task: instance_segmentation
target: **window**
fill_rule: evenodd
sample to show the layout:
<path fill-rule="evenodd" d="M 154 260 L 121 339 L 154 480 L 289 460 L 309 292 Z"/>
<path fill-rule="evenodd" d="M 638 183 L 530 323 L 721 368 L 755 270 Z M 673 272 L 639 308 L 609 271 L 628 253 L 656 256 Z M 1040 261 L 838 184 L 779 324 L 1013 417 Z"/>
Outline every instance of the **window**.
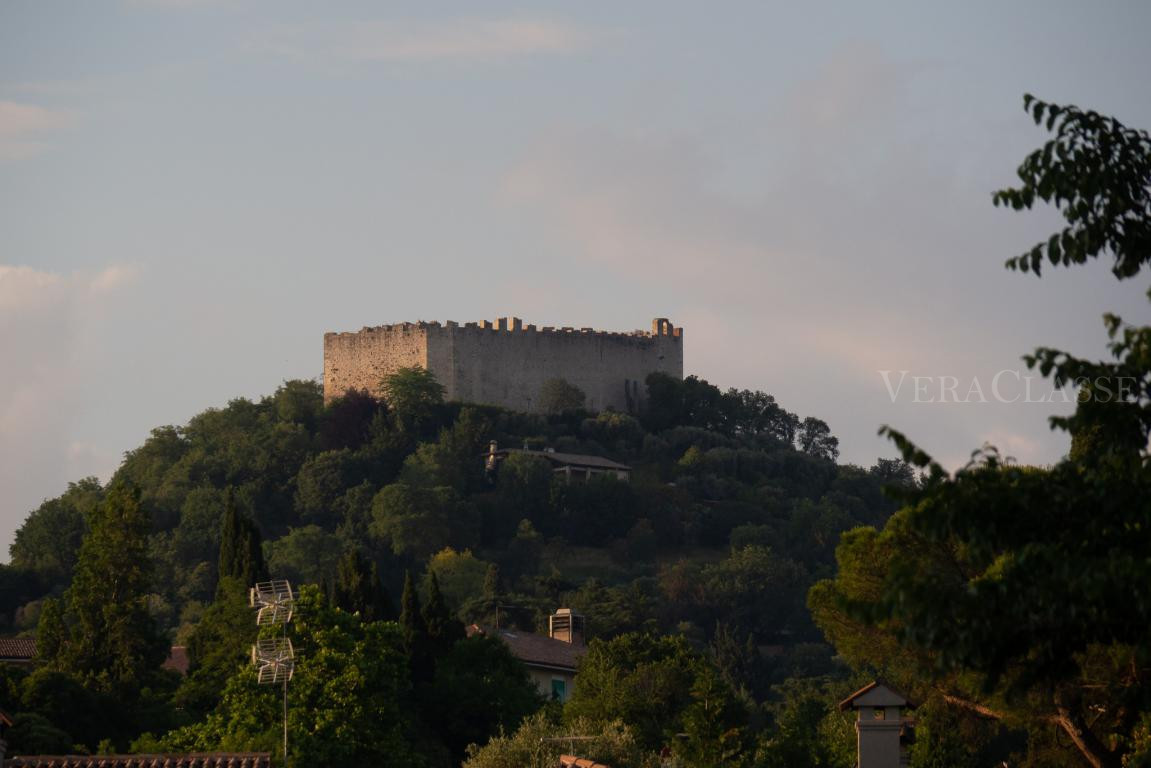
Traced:
<path fill-rule="evenodd" d="M 567 684 L 565 680 L 557 678 L 553 678 L 551 682 L 552 696 L 553 699 L 559 701 L 566 701 L 567 695 Z"/>

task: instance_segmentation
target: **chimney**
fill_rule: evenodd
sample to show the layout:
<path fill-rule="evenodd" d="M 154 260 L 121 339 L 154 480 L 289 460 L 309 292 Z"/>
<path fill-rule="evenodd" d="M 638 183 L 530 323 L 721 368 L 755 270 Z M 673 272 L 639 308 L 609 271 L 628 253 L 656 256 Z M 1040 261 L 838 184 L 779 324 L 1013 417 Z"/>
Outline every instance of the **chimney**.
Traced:
<path fill-rule="evenodd" d="M 549 636 L 554 639 L 573 644 L 581 645 L 585 644 L 585 616 L 575 613 L 569 608 L 559 608 L 549 618 Z"/>

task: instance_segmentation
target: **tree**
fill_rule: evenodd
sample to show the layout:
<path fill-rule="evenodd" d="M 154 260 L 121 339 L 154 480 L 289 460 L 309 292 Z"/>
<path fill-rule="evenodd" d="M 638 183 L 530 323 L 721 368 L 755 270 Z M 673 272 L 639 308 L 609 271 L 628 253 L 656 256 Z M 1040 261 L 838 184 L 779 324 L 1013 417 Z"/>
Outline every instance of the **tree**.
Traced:
<path fill-rule="evenodd" d="M 1028 156 L 1016 171 L 1022 186 L 1000 190 L 993 194 L 993 203 L 1019 210 L 1032 207 L 1036 198 L 1059 208 L 1068 225 L 1026 253 L 1006 261 L 1007 267 L 1040 274 L 1044 253 L 1053 265 L 1081 264 L 1106 252 L 1114 257 L 1113 273 L 1120 279 L 1134 277 L 1151 259 L 1151 137 L 1147 132 L 1128 128 L 1114 118 L 1078 108 L 1047 103 L 1028 94 L 1024 96 L 1024 110 L 1030 112 L 1037 126 L 1046 121 L 1047 130 L 1054 130 L 1056 137 Z"/>
<path fill-rule="evenodd" d="M 402 635 L 403 649 L 407 656 L 412 681 L 418 685 L 424 684 L 431 680 L 434 667 L 434 659 L 428 644 L 428 630 L 410 571 L 405 571 L 403 590 L 401 596 L 399 623 Z"/>
<path fill-rule="evenodd" d="M 905 505 L 880 532 L 861 530 L 844 537 L 838 552 L 837 579 L 816 585 L 809 598 L 816 619 L 840 652 L 855 662 L 902 669 L 922 690 L 971 715 L 1028 725 L 1034 740 L 1054 726 L 1087 764 L 1102 768 L 1134 761 L 1151 707 L 1151 651 L 1146 628 L 1151 625 L 1151 605 L 1145 586 L 1151 582 L 1151 544 L 1145 534 L 1151 521 L 1151 461 L 1147 452 L 1151 425 L 1151 327 L 1130 327 L 1107 315 L 1113 362 L 1089 361 L 1043 347 L 1024 360 L 1060 386 L 1079 386 L 1074 415 L 1052 418 L 1052 426 L 1071 432 L 1072 453 L 1048 470 L 1006 464 L 992 448 L 977 453 L 970 464 L 952 476 L 900 433 L 884 427 L 908 462 L 927 471 L 923 488 L 906 493 Z M 1094 113 L 1026 98 L 1025 108 L 1057 135 L 1020 166 L 1021 189 L 996 192 L 995 203 L 1028 208 L 1036 197 L 1059 206 L 1069 226 L 1046 242 L 1047 256 L 1055 264 L 1072 264 L 1110 252 L 1118 278 L 1133 277 L 1151 257 L 1149 192 L 1151 188 L 1151 138 Z M 1038 272 L 1043 248 L 1038 248 L 1007 265 Z M 932 670 L 926 679 L 910 670 Z"/>
<path fill-rule="evenodd" d="M 282 536 L 268 547 L 268 570 L 278 577 L 301 583 L 316 584 L 325 581 L 330 584 L 336 570 L 336 563 L 341 553 L 340 540 L 317 525 L 306 525 L 300 528 L 290 528 L 286 536 Z"/>
<path fill-rule="evenodd" d="M 493 734 L 514 732 L 523 719 L 538 709 L 543 703 L 523 664 L 511 654 L 505 643 L 495 638 L 476 636 L 458 642 L 438 661 L 428 703 L 430 711 L 437 720 L 445 724 L 443 738 L 452 754 L 452 764 L 458 766 L 469 744 L 482 746 Z"/>
<path fill-rule="evenodd" d="M 130 701 L 135 697 L 167 655 L 167 643 L 148 611 L 146 597 L 151 590 L 148 545 L 150 522 L 140 506 L 138 492 L 123 485 L 117 485 L 108 490 L 104 500 L 94 511 L 89 523 L 89 530 L 81 545 L 68 598 L 72 627 L 66 658 L 66 668 L 101 690 L 115 693 Z"/>
<path fill-rule="evenodd" d="M 610 722 L 619 718 L 634 729 L 637 740 L 644 748 L 655 750 L 674 740 L 674 735 L 682 729 L 684 712 L 692 702 L 691 688 L 695 682 L 697 657 L 682 637 L 660 637 L 630 632 L 607 641 L 595 639 L 589 644 L 587 653 L 580 661 L 577 672 L 579 682 L 565 707 L 565 721 L 584 717 L 596 722 Z"/>
<path fill-rule="evenodd" d="M 824 421 L 814 417 L 807 417 L 802 422 L 797 433 L 798 444 L 801 451 L 811 456 L 833 462 L 838 458 L 838 439 L 832 435 L 828 426 Z"/>
<path fill-rule="evenodd" d="M 429 582 L 432 574 L 436 576 L 438 588 L 442 591 L 444 600 L 451 611 L 456 611 L 469 600 L 484 596 L 485 581 L 486 575 L 494 564 L 488 564 L 476 558 L 470 550 L 457 551 L 449 547 L 438 552 L 429 560 L 427 568 Z M 425 583 L 425 587 L 430 589 L 430 584 Z"/>
<path fill-rule="evenodd" d="M 447 654 L 455 644 L 464 638 L 464 628 L 461 622 L 452 615 L 445 602 L 439 587 L 439 582 L 434 570 L 429 573 L 428 590 L 428 598 L 422 609 L 422 615 L 430 649 L 435 657 L 439 658 Z"/>
<path fill-rule="evenodd" d="M 46 501 L 26 518 L 17 531 L 9 549 L 12 566 L 34 573 L 44 589 L 63 588 L 69 583 L 75 562 L 86 528 L 85 519 L 103 498 L 103 490 L 96 478 L 86 478 L 76 483 L 69 483 L 67 491 L 61 497 Z"/>
<path fill-rule="evenodd" d="M 188 637 L 189 670 L 174 698 L 178 705 L 197 714 L 206 714 L 217 705 L 226 682 L 244 662 L 250 646 L 256 636 L 256 628 L 248 601 L 248 588 L 266 576 L 262 554 L 261 537 L 254 523 L 237 510 L 233 494 L 230 488 L 226 494 L 225 513 L 220 524 L 217 586 L 213 603 L 204 613 Z"/>
<path fill-rule="evenodd" d="M 400 428 L 411 434 L 417 435 L 421 434 L 434 423 L 438 411 L 444 400 L 445 389 L 430 371 L 423 367 L 416 366 L 401 368 L 385 377 L 381 383 L 384 397 L 389 407 L 394 413 Z"/>
<path fill-rule="evenodd" d="M 559 414 L 570 411 L 583 410 L 586 400 L 586 394 L 578 387 L 561 378 L 553 378 L 545 381 L 541 387 L 537 403 L 537 411 L 547 414 Z"/>
<path fill-rule="evenodd" d="M 526 719 L 514 733 L 502 733 L 492 738 L 486 745 L 472 744 L 468 749 L 464 768 L 541 768 L 558 764 L 560 755 L 571 751 L 571 744 L 562 737 L 577 734 L 589 737 L 579 742 L 578 751 L 580 755 L 607 765 L 620 767 L 648 765 L 658 757 L 655 753 L 644 749 L 638 744 L 632 729 L 621 720 L 606 722 L 592 721 L 586 718 L 574 718 L 561 724 L 549 718 L 545 710 Z"/>
<path fill-rule="evenodd" d="M 361 622 L 359 618 L 328 606 L 316 586 L 306 585 L 299 590 L 294 628 L 299 647 L 308 649 L 298 657 L 288 695 L 289 729 L 291 733 L 291 766 L 386 765 L 402 768 L 425 768 L 440 748 L 434 744 L 413 743 L 411 733 L 415 730 L 410 702 L 411 693 L 399 626 L 388 622 Z M 166 734 L 159 742 L 168 751 L 255 750 L 277 752 L 280 744 L 281 690 L 276 686 L 259 686 L 252 665 L 245 665 L 227 680 L 220 703 L 204 721 Z"/>
<path fill-rule="evenodd" d="M 219 542 L 220 540 L 217 574 L 220 582 L 226 579 L 235 579 L 249 587 L 266 575 L 260 534 L 256 524 L 239 511 L 236 504 L 234 490 L 230 488 L 225 492 L 225 510 L 220 526 Z"/>
<path fill-rule="evenodd" d="M 356 550 L 345 553 L 337 565 L 337 576 L 333 592 L 333 602 L 336 607 L 351 613 L 358 614 L 364 622 L 394 619 L 395 613 L 391 601 L 380 579 L 378 567 L 375 563 L 370 563 Z"/>
<path fill-rule="evenodd" d="M 472 544 L 478 533 L 478 521 L 475 508 L 452 489 L 444 487 L 430 488 L 399 482 L 384 487 L 375 497 L 372 506 L 373 521 L 369 529 L 372 535 L 392 549 L 393 553 L 423 561 L 446 546 L 466 547 Z"/>
<path fill-rule="evenodd" d="M 55 665 L 59 660 L 61 655 L 66 649 L 66 635 L 67 631 L 64 621 L 64 610 L 62 602 L 58 599 L 46 598 L 43 602 L 36 637 L 36 656 L 38 661 L 43 664 L 49 666 Z"/>

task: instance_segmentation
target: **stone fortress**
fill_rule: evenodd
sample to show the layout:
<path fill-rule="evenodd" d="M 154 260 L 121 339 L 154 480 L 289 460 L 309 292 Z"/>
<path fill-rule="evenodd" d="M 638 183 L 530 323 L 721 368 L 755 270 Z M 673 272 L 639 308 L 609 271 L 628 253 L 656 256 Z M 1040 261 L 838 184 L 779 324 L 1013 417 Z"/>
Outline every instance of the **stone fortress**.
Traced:
<path fill-rule="evenodd" d="M 645 378 L 654 371 L 683 378 L 683 331 L 664 318 L 653 319 L 651 331 L 609 332 L 585 329 L 526 326 L 516 317 L 476 323 L 436 322 L 405 323 L 365 328 L 357 332 L 324 334 L 324 393 L 325 403 L 355 388 L 379 395 L 383 378 L 400 368 L 417 366 L 427 368 L 445 388 L 445 399 L 498 406 L 525 412 L 536 411 L 542 387 L 550 379 L 564 379 L 586 393 L 586 407 L 593 411 L 612 409 L 628 413 L 638 413 L 646 398 Z"/>

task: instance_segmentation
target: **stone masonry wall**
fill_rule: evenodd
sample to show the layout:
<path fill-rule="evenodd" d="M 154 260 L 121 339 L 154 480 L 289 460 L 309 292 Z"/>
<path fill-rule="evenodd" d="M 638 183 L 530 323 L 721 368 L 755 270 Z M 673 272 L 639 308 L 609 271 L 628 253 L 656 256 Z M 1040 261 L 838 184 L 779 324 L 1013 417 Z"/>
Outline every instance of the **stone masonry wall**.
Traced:
<path fill-rule="evenodd" d="M 405 323 L 396 325 L 367 328 L 355 333 L 326 333 L 324 337 L 324 398 L 326 402 L 353 389 L 379 394 L 381 380 L 399 368 L 416 366 L 427 367 L 427 333 L 422 324 Z"/>
<path fill-rule="evenodd" d="M 379 380 L 398 367 L 418 364 L 427 367 L 446 388 L 447 399 L 496 405 L 520 411 L 534 411 L 544 381 L 561 377 L 586 392 L 588 409 L 600 411 L 610 407 L 623 412 L 637 412 L 646 397 L 645 378 L 655 370 L 683 377 L 682 331 L 663 318 L 654 319 L 651 332 L 611 333 L 591 329 L 543 328 L 523 324 L 518 318 L 503 318 L 494 323 L 421 323 L 367 328 L 358 333 L 326 334 L 324 390 L 326 401 L 353 387 L 379 393 Z"/>

